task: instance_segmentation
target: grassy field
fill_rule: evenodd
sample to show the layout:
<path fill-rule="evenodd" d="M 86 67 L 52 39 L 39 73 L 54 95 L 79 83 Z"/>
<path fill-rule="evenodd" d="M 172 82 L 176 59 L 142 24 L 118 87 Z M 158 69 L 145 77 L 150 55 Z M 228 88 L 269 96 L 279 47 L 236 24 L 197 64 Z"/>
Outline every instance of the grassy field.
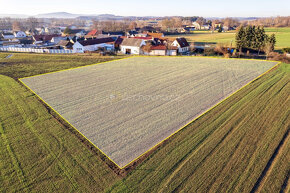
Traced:
<path fill-rule="evenodd" d="M 118 176 L 97 156 L 93 153 L 71 133 L 66 129 L 50 115 L 45 107 L 38 101 L 36 96 L 29 91 L 14 80 L 6 76 L 0 75 L 0 160 L 0 192 L 96 192 L 101 191 L 117 180 Z"/>
<path fill-rule="evenodd" d="M 183 35 L 182 36 L 186 37 L 189 42 L 205 42 L 220 43 L 224 43 L 230 45 L 232 41 L 233 45 L 235 45 L 235 32 L 231 32 L 219 33 L 218 32 L 212 33 L 209 30 L 207 33 L 203 32 L 199 32 L 197 31 L 196 33 Z M 272 34 L 272 33 L 276 34 L 276 41 L 277 39 L 276 49 L 281 49 L 285 47 L 290 47 L 290 28 L 265 28 L 266 33 L 268 34 Z M 167 36 L 170 37 L 179 37 L 177 36 Z"/>
<path fill-rule="evenodd" d="M 290 122 L 289 117 L 290 113 L 288 108 L 290 104 L 289 96 L 290 84 L 289 86 L 290 65 L 284 64 L 277 69 L 257 80 L 246 87 L 191 124 L 172 138 L 164 145 L 156 150 L 155 152 L 124 179 L 113 186 L 107 192 L 205 192 L 250 192 L 260 177 L 264 183 L 260 183 L 258 190 L 270 192 L 279 192 L 282 188 L 286 193 L 289 188 L 289 155 L 289 136 Z M 275 150 L 288 130 L 288 135 L 282 147 L 276 155 Z M 266 171 L 267 175 L 263 175 L 263 171 L 269 163 L 275 164 Z M 273 155 L 275 161 L 269 162 L 269 161 Z M 288 182 L 288 186 L 284 188 L 285 181 Z"/>
<path fill-rule="evenodd" d="M 33 54 L 17 53 L 13 53 L 12 57 L 7 59 L 3 59 L 9 54 L 0 52 L 0 74 L 9 76 L 15 78 L 20 78 L 50 72 L 81 66 L 103 62 L 115 59 L 122 58 L 122 56 L 99 56 L 95 54 L 91 55 L 57 55 Z"/>
<path fill-rule="evenodd" d="M 276 69 L 255 81 L 225 101 L 174 136 L 155 151 L 141 164 L 122 179 L 109 169 L 99 157 L 93 153 L 73 134 L 55 119 L 37 98 L 37 97 L 12 78 L 0 75 L 0 192 L 111 192 L 169 192 L 175 191 L 208 192 L 260 192 L 289 192 L 289 142 L 289 116 L 290 64 L 282 64 Z M 11 67 L 6 66 L 4 71 L 0 71 L 15 78 L 38 73 L 37 64 L 31 66 L 31 73 L 26 67 L 23 61 L 22 66 L 12 67 L 18 63 L 11 63 Z M 55 71 L 60 67 L 51 59 L 50 69 L 43 70 Z M 26 61 L 29 66 L 29 56 Z M 10 63 L 7 59 L 6 65 Z"/>
<path fill-rule="evenodd" d="M 134 57 L 124 60 L 112 61 L 108 63 L 43 75 L 20 79 L 48 104 L 109 157 L 121 168 L 125 167 L 130 162 L 165 139 L 208 109 L 278 63 L 253 60 L 235 60 L 208 58 L 186 57 Z"/>

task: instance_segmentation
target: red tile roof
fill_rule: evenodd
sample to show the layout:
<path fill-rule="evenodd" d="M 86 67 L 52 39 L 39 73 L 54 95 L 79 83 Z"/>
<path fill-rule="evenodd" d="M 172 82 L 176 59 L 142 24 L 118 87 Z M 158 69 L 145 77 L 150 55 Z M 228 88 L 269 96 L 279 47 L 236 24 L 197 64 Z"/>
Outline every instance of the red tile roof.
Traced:
<path fill-rule="evenodd" d="M 154 46 L 151 46 L 151 50 L 166 50 L 166 46 L 164 45 L 158 45 Z"/>
<path fill-rule="evenodd" d="M 95 29 L 91 31 L 86 35 L 94 36 L 98 34 L 98 30 Z"/>

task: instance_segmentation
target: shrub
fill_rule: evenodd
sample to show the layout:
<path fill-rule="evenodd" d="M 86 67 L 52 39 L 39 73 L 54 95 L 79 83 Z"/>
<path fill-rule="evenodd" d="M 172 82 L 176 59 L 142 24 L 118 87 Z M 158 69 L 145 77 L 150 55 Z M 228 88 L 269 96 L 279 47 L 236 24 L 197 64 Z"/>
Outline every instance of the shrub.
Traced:
<path fill-rule="evenodd" d="M 278 52 L 271 52 L 270 54 L 269 52 L 268 58 L 269 60 L 280 61 L 286 63 L 290 63 L 290 58 L 285 55 L 277 53 Z"/>
<path fill-rule="evenodd" d="M 290 47 L 286 47 L 288 48 L 283 48 L 282 51 L 284 53 L 290 53 Z"/>

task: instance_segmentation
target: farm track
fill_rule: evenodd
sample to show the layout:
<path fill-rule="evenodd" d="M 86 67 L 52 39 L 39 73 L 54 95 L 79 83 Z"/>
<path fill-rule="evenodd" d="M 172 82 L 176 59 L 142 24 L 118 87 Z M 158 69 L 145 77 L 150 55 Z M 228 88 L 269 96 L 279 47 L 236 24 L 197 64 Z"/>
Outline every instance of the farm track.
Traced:
<path fill-rule="evenodd" d="M 252 193 L 260 192 L 264 184 L 271 172 L 273 168 L 276 163 L 277 160 L 281 154 L 281 153 L 285 147 L 286 143 L 290 138 L 290 134 L 289 136 L 290 130 L 290 125 L 288 129 L 282 139 L 276 148 L 273 154 L 267 164 L 262 173 L 255 184 L 251 192 Z M 288 182 L 288 179 L 287 180 Z"/>

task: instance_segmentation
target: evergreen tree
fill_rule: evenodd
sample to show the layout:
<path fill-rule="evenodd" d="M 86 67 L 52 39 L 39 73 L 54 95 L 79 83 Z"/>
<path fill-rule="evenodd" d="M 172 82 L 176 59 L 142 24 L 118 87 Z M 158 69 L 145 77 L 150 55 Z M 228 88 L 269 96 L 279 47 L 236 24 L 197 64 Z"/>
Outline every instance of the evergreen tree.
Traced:
<path fill-rule="evenodd" d="M 251 26 L 247 26 L 245 30 L 245 47 L 250 48 L 252 48 L 253 43 L 252 43 L 254 39 L 253 27 Z"/>
<path fill-rule="evenodd" d="M 258 27 L 257 29 L 256 27 L 255 36 L 255 42 L 253 48 L 258 50 L 258 55 L 260 52 L 260 50 L 264 48 L 267 38 L 267 35 L 265 33 L 264 27 Z"/>
<path fill-rule="evenodd" d="M 269 38 L 268 42 L 269 42 L 271 46 L 271 50 L 274 51 L 276 42 L 276 39 L 275 34 L 272 34 Z"/>
<path fill-rule="evenodd" d="M 64 29 L 64 34 L 71 34 L 72 32 L 72 30 L 68 27 L 66 27 L 65 31 Z"/>
<path fill-rule="evenodd" d="M 243 50 L 241 49 L 245 47 L 245 28 L 242 26 L 241 26 L 236 34 L 236 38 L 235 36 L 236 42 L 236 47 L 239 51 L 240 52 Z"/>

